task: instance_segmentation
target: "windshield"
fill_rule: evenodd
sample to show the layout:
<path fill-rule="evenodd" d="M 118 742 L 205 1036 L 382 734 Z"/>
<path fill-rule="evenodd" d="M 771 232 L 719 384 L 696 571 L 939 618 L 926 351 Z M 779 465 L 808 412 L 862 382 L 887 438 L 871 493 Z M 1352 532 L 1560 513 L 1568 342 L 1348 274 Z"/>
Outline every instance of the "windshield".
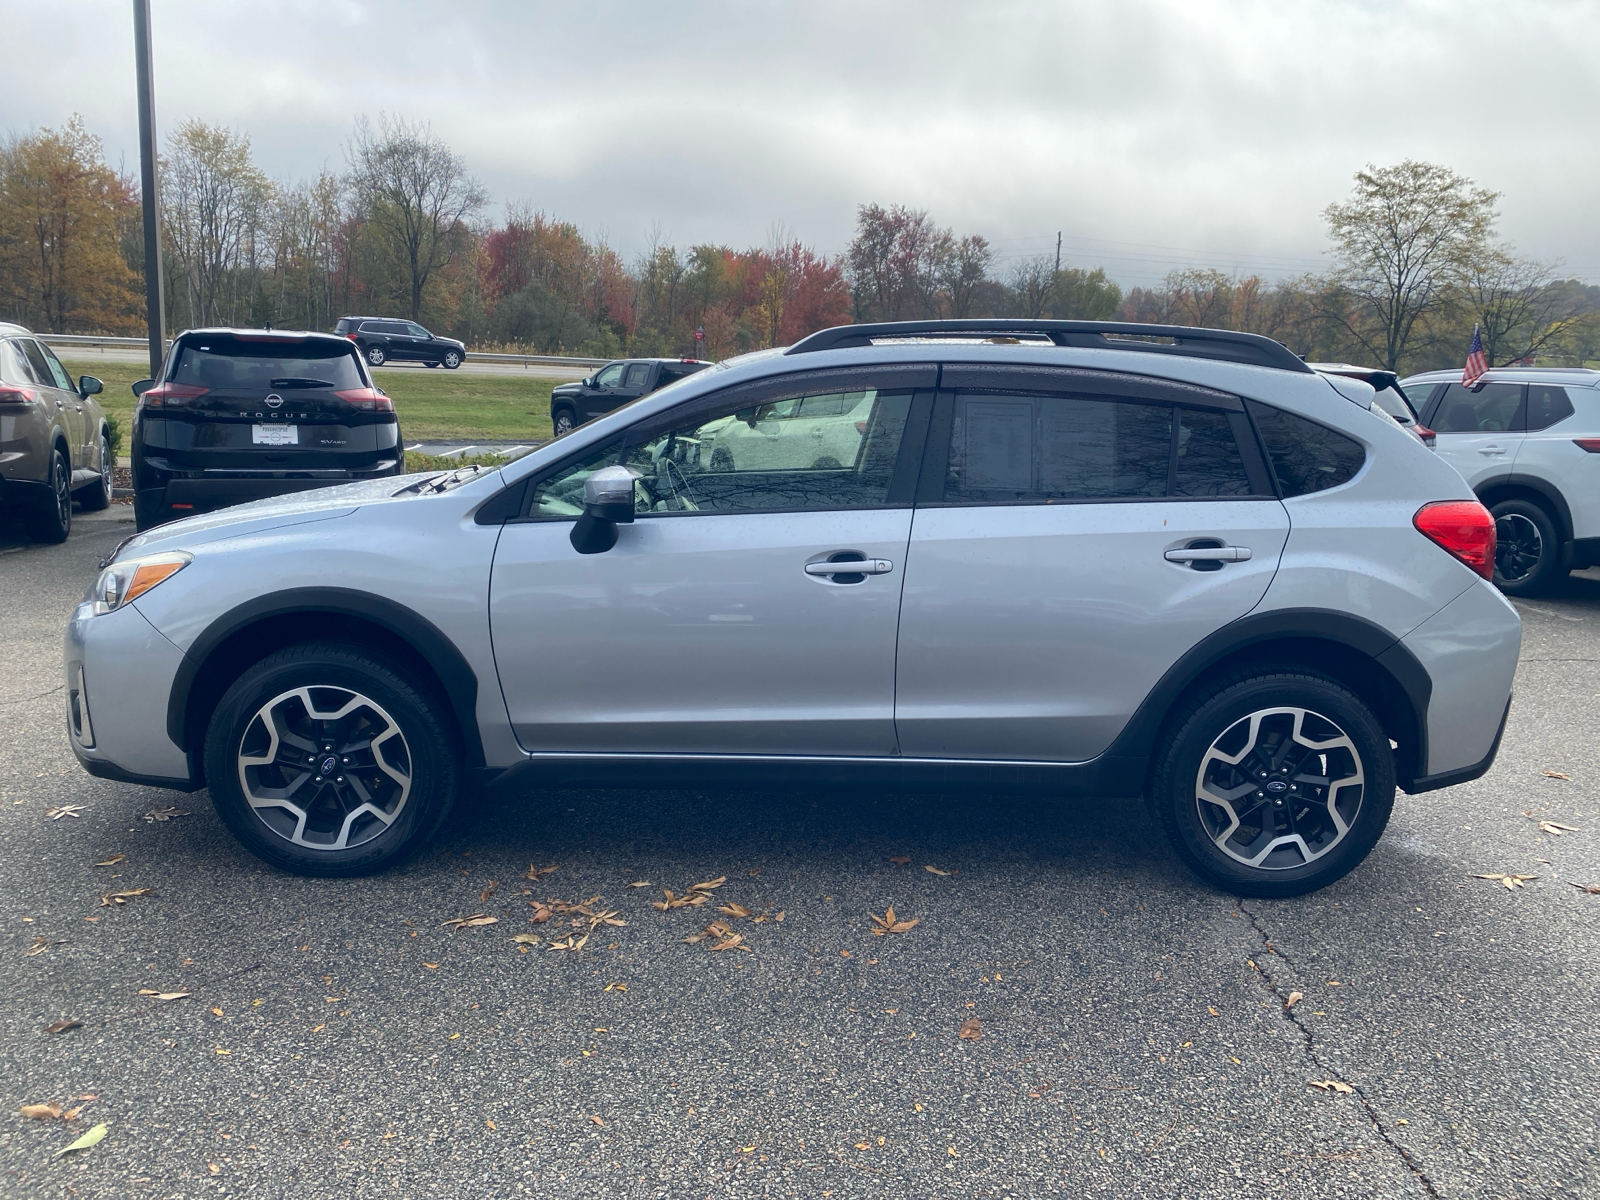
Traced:
<path fill-rule="evenodd" d="M 244 341 L 228 337 L 199 338 L 183 342 L 170 382 L 219 390 L 250 390 L 261 391 L 316 388 L 351 389 L 366 387 L 352 345 L 317 341 L 273 342 Z"/>

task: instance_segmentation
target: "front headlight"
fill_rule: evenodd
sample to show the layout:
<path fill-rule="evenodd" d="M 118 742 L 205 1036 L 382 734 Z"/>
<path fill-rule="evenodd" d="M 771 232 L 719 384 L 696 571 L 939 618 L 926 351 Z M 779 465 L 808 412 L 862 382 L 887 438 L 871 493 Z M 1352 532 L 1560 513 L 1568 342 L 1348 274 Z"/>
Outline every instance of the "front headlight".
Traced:
<path fill-rule="evenodd" d="M 188 552 L 174 551 L 133 558 L 116 563 L 102 571 L 88 595 L 95 614 L 109 613 L 135 599 L 178 572 L 193 561 Z"/>

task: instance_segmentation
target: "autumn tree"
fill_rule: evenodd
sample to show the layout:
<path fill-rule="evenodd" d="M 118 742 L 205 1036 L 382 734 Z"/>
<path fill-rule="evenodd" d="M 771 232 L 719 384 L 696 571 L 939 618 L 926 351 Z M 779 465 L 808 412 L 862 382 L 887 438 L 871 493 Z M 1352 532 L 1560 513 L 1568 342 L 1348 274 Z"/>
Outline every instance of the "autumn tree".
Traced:
<path fill-rule="evenodd" d="M 1350 199 L 1329 205 L 1324 214 L 1334 246 L 1337 280 L 1351 301 L 1349 331 L 1369 356 L 1390 371 L 1400 368 L 1420 319 L 1443 302 L 1450 286 L 1486 249 L 1495 222 L 1497 193 L 1477 187 L 1473 181 L 1436 164 L 1407 160 L 1395 166 L 1357 171 Z"/>
<path fill-rule="evenodd" d="M 275 197 L 274 185 L 253 161 L 249 136 L 192 118 L 179 124 L 169 136 L 162 166 L 162 215 L 170 268 L 178 285 L 168 302 L 179 309 L 175 325 L 249 324 L 257 276 L 265 258 L 264 232 Z"/>
<path fill-rule="evenodd" d="M 74 115 L 61 130 L 42 129 L 26 137 L 14 137 L 0 149 L 0 303 L 18 320 L 45 331 L 130 331 L 138 326 L 139 283 L 121 255 L 120 238 L 127 212 L 138 207 L 130 184 L 105 165 L 100 140 L 87 132 L 81 118 Z"/>
<path fill-rule="evenodd" d="M 465 225 L 487 205 L 487 193 L 447 144 L 433 135 L 429 125 L 381 115 L 376 130 L 365 117 L 358 120 L 348 151 L 351 187 L 359 198 L 366 224 L 403 268 L 411 318 L 420 319 L 424 292 L 432 278 L 464 252 L 471 239 Z"/>
<path fill-rule="evenodd" d="M 1488 365 L 1501 366 L 1537 354 L 1557 339 L 1563 330 L 1562 319 L 1572 314 L 1564 292 L 1553 287 L 1554 271 L 1552 265 L 1516 256 L 1507 249 L 1494 247 L 1473 257 L 1462 271 L 1459 286 L 1465 312 L 1480 329 Z"/>

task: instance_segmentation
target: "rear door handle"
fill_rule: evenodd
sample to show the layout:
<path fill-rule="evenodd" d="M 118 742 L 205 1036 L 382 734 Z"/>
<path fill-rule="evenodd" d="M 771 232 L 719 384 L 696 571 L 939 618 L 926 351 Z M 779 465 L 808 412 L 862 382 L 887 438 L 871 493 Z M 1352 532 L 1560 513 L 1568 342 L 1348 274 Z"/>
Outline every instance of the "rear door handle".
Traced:
<path fill-rule="evenodd" d="M 829 561 L 807 563 L 804 568 L 805 573 L 812 576 L 831 576 L 835 574 L 849 574 L 876 575 L 890 573 L 894 568 L 893 561 L 880 559 L 867 559 L 865 560 Z"/>
<path fill-rule="evenodd" d="M 1492 445 L 1479 448 L 1479 453 L 1486 456 L 1497 456 L 1505 454 L 1505 448 L 1496 445 Z"/>
<path fill-rule="evenodd" d="M 1167 550 L 1164 556 L 1167 561 L 1176 563 L 1211 562 L 1238 562 L 1247 561 L 1252 558 L 1252 552 L 1250 548 L 1230 546 L 1205 547 Z"/>

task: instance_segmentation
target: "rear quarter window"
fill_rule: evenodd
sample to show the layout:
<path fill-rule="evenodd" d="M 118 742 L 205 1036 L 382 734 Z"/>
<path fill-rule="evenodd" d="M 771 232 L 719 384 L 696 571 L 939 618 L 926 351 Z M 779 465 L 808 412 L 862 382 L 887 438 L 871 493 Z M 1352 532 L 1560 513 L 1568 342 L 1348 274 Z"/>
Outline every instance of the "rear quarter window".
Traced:
<path fill-rule="evenodd" d="M 1270 405 L 1247 399 L 1246 405 L 1255 423 L 1285 498 L 1309 494 L 1339 486 L 1354 477 L 1364 463 L 1366 450 L 1359 442 L 1318 423 Z"/>
<path fill-rule="evenodd" d="M 1531 431 L 1543 430 L 1573 415 L 1575 410 L 1565 388 L 1557 386 L 1536 384 L 1529 387 L 1526 412 L 1526 430 Z"/>

